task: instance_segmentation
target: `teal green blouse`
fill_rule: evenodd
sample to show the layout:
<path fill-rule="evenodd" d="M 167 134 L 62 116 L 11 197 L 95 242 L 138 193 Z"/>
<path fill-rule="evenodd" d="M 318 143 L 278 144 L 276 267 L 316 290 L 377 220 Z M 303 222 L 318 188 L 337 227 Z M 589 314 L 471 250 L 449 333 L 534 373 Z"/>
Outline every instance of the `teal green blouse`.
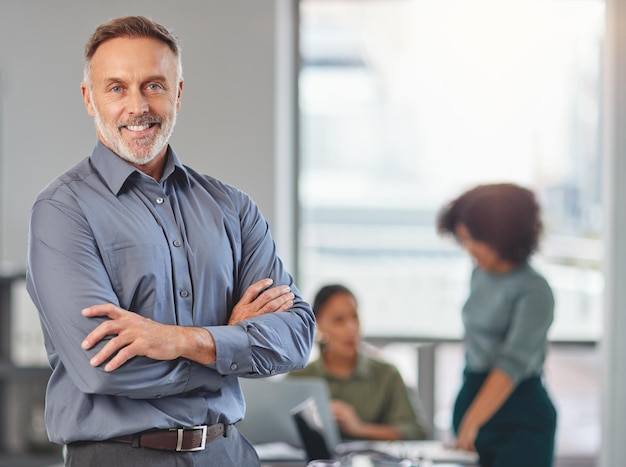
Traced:
<path fill-rule="evenodd" d="M 554 298 L 550 287 L 545 278 L 536 271 L 529 264 L 525 264 L 506 274 L 487 273 L 476 268 L 472 273 L 469 296 L 463 308 L 462 314 L 465 331 L 465 353 L 467 370 L 473 372 L 486 372 L 496 368 L 506 373 L 516 384 L 527 377 L 541 375 L 548 347 L 547 333 L 553 321 L 554 311 Z"/>

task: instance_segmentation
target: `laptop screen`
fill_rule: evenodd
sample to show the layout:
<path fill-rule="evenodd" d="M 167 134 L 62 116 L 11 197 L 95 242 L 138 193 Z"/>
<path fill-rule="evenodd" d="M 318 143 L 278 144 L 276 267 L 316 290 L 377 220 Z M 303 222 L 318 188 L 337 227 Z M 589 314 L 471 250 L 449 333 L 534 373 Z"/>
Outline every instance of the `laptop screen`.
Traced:
<path fill-rule="evenodd" d="M 318 459 L 330 459 L 334 457 L 327 443 L 320 412 L 315 399 L 311 397 L 298 405 L 291 410 L 291 414 L 293 418 L 303 445 L 307 457 L 307 461 Z"/>

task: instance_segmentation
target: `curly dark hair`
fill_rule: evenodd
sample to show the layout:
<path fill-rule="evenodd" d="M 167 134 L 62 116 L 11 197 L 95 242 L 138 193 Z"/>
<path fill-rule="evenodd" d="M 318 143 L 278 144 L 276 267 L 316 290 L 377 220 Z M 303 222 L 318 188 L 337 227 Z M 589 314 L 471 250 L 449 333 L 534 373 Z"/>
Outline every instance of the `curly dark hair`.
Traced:
<path fill-rule="evenodd" d="M 501 258 L 516 263 L 525 262 L 538 249 L 539 239 L 543 229 L 540 213 L 540 207 L 534 194 L 531 190 L 512 183 L 501 183 L 480 185 L 467 191 L 443 207 L 439 212 L 437 218 L 437 230 L 440 235 L 451 234 L 458 240 L 456 230 L 458 224 L 464 224 L 473 239 L 483 242 L 496 250 Z"/>
<path fill-rule="evenodd" d="M 356 298 L 352 291 L 345 286 L 340 284 L 329 284 L 321 287 L 315 296 L 312 307 L 315 316 L 319 316 L 318 315 L 321 309 L 328 300 L 335 295 L 340 293 L 344 293 L 350 295 L 356 302 Z"/>

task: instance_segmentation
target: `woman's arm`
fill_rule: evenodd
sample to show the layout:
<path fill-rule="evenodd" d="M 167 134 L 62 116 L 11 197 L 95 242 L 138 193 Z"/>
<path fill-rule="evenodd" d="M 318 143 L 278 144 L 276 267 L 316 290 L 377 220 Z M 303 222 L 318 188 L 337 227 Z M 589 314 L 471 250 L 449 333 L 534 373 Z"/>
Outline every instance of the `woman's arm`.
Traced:
<path fill-rule="evenodd" d="M 474 444 L 478 431 L 482 425 L 486 423 L 508 398 L 514 388 L 514 384 L 511 378 L 504 371 L 497 369 L 493 369 L 488 375 L 476 397 L 465 414 L 461 422 L 456 442 L 456 447 L 467 450 L 474 451 L 475 449 Z"/>
<path fill-rule="evenodd" d="M 354 438 L 378 440 L 398 440 L 402 439 L 402 434 L 396 427 L 386 424 L 381 424 L 367 423 L 361 420 L 352 406 L 340 400 L 332 400 L 331 405 L 333 414 L 342 432 Z"/>

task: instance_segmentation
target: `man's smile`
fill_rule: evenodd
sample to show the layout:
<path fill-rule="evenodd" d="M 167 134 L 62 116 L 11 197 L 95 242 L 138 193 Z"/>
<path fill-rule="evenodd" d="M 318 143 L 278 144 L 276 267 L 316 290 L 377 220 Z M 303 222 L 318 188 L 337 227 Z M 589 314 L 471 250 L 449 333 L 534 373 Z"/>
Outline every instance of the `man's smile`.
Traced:
<path fill-rule="evenodd" d="M 150 128 L 155 125 L 157 125 L 154 123 L 153 124 L 137 125 L 130 126 L 132 125 L 125 126 L 128 130 L 137 132 L 146 130 L 146 129 Z"/>

